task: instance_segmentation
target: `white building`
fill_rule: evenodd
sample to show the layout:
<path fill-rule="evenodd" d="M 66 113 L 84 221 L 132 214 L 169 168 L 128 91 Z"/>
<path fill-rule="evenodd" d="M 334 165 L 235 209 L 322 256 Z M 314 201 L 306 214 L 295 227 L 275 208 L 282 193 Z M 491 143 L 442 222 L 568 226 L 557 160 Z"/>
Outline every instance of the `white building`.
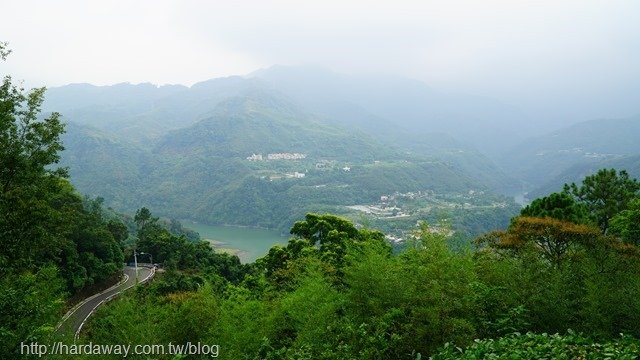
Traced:
<path fill-rule="evenodd" d="M 263 158 L 262 154 L 253 154 L 245 159 L 252 161 L 262 161 L 263 159 Z"/>

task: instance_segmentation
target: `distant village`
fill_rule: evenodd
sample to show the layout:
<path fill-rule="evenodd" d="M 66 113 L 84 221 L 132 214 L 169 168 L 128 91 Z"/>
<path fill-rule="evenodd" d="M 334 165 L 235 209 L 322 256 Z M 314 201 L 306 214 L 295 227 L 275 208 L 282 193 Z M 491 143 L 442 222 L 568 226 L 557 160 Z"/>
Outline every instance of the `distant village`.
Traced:
<path fill-rule="evenodd" d="M 509 205 L 503 201 L 493 201 L 482 204 L 477 201 L 485 195 L 485 191 L 470 190 L 466 193 L 458 194 L 440 194 L 430 190 L 425 191 L 405 192 L 406 193 L 396 192 L 389 194 L 381 195 L 376 203 L 346 206 L 346 208 L 356 211 L 377 219 L 390 221 L 404 219 L 409 219 L 417 215 L 428 213 L 437 209 L 447 209 L 451 210 L 458 209 L 503 208 Z M 406 238 L 414 236 L 412 231 L 404 230 L 399 232 L 389 231 L 386 236 L 388 241 L 398 243 L 404 241 Z M 430 225 L 429 232 L 443 234 L 450 236 L 454 233 L 450 228 Z M 409 206 L 413 210 L 407 210 L 403 208 Z M 417 220 L 416 226 L 420 225 L 421 220 Z"/>
<path fill-rule="evenodd" d="M 255 154 L 255 153 L 245 159 L 252 161 L 276 160 L 301 160 L 306 158 L 306 154 L 298 153 L 268 153 L 265 158 L 262 154 Z"/>
<path fill-rule="evenodd" d="M 246 157 L 246 160 L 253 162 L 271 161 L 278 160 L 287 160 L 289 161 L 302 160 L 307 158 L 307 154 L 301 153 L 268 153 L 266 156 L 261 153 L 253 153 L 249 156 Z M 303 179 L 306 175 L 307 169 L 303 172 L 298 171 L 283 173 L 278 173 L 267 176 L 260 177 L 271 181 L 279 179 L 288 178 Z M 335 169 L 336 161 L 334 160 L 319 160 L 314 166 L 316 170 L 330 170 Z M 351 172 L 351 166 L 344 166 L 339 169 L 345 172 Z"/>
<path fill-rule="evenodd" d="M 604 159 L 611 158 L 620 157 L 621 155 L 609 153 L 604 153 L 590 152 L 580 147 L 574 147 L 570 149 L 563 149 L 551 151 L 541 151 L 535 154 L 537 156 L 545 156 L 550 155 L 552 156 L 556 154 L 570 154 L 581 155 L 588 158 Z"/>

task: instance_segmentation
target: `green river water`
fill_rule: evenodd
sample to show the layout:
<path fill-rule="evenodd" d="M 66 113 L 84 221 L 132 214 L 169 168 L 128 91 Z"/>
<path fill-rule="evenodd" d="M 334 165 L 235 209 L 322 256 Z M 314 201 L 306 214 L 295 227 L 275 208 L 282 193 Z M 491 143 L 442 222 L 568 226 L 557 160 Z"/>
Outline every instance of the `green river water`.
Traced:
<path fill-rule="evenodd" d="M 279 232 L 271 230 L 245 227 L 210 225 L 202 224 L 187 220 L 182 220 L 183 225 L 198 232 L 203 240 L 210 241 L 216 249 L 230 252 L 238 255 L 243 263 L 252 262 L 258 258 L 264 256 L 273 245 L 279 244 L 286 245 L 288 237 L 280 234 Z"/>

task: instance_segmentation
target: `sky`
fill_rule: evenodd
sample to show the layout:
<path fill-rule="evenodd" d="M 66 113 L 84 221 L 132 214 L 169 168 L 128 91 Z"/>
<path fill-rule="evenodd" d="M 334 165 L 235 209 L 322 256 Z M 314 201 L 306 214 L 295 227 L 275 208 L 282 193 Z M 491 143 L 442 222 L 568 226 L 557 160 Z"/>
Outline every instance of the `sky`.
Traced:
<path fill-rule="evenodd" d="M 534 119 L 544 118 L 548 121 L 575 121 L 603 117 L 624 117 L 640 113 L 640 1 L 553 0 L 528 1 L 524 0 L 360 1 L 240 0 L 230 1 L 160 0 L 47 1 L 29 0 L 1 0 L 0 41 L 8 41 L 13 52 L 5 63 L 0 63 L 0 74 L 10 74 L 28 86 L 57 86 L 78 82 L 105 85 L 121 82 L 188 85 L 211 78 L 244 74 L 273 65 L 316 65 L 347 74 L 374 74 L 397 75 L 420 80 L 437 89 L 492 97 L 521 108 Z"/>

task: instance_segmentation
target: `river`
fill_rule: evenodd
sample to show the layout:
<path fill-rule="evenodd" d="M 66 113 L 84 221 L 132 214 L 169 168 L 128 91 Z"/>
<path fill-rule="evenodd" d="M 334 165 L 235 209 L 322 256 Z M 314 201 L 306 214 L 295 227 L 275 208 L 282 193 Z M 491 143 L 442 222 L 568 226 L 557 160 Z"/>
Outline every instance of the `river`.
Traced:
<path fill-rule="evenodd" d="M 258 258 L 264 256 L 272 246 L 277 244 L 286 245 L 289 237 L 282 236 L 279 232 L 272 230 L 244 227 L 212 225 L 208 225 L 187 220 L 182 220 L 183 225 L 198 232 L 203 240 L 209 241 L 219 251 L 224 251 L 238 255 L 243 263 L 252 262 Z"/>

